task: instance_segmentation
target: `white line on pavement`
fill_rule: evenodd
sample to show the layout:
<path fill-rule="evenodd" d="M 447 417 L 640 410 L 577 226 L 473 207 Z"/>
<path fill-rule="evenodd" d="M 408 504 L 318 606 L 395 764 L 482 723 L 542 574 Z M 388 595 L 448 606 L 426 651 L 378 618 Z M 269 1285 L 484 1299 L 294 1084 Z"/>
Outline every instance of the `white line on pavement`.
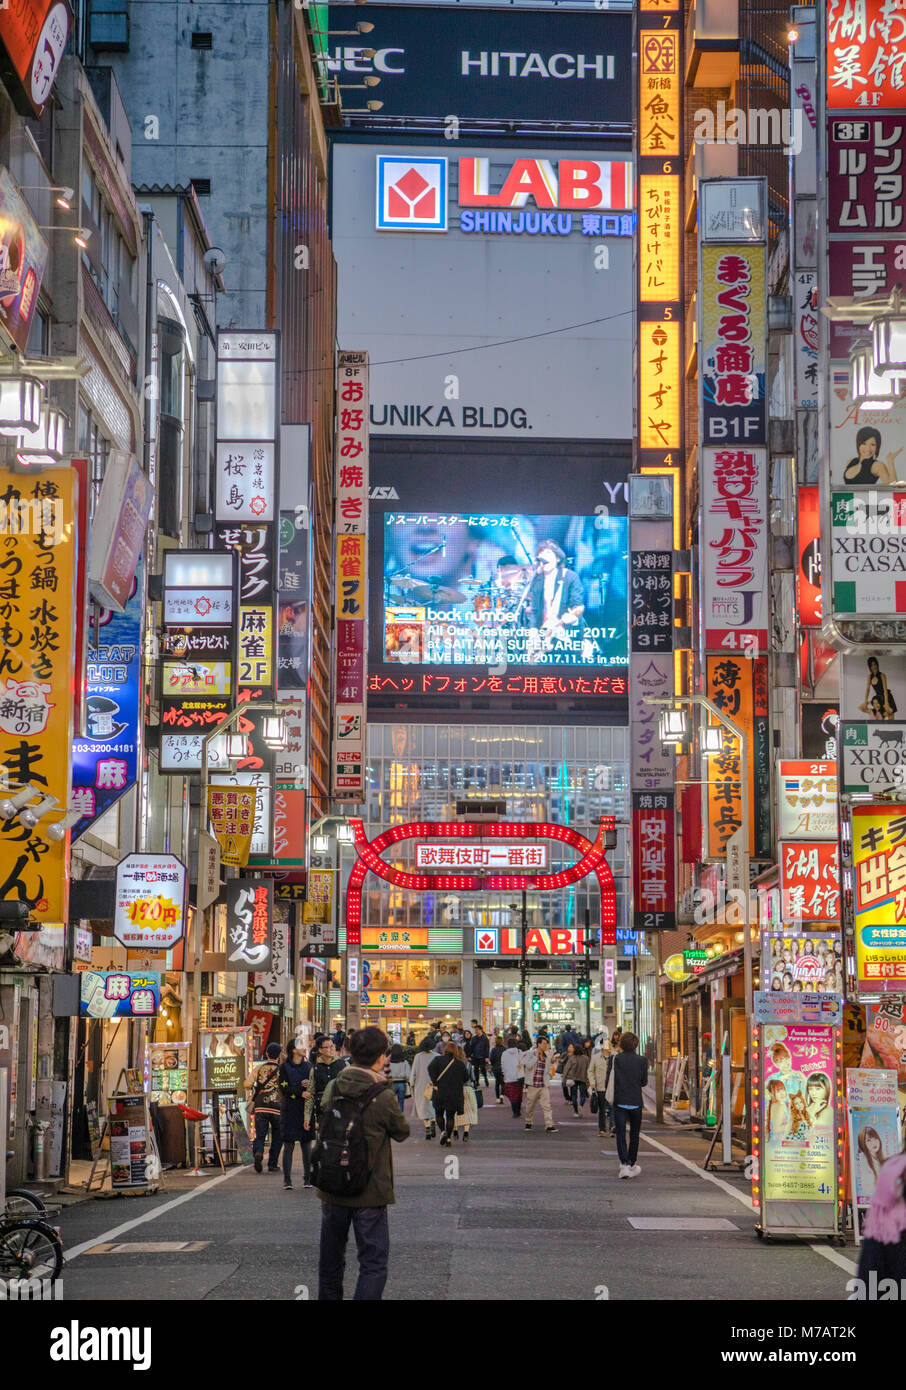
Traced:
<path fill-rule="evenodd" d="M 640 1137 L 695 1173 L 704 1180 L 712 1182 L 742 1203 L 748 1210 L 753 1211 L 750 1198 L 715 1175 L 706 1172 L 697 1165 L 647 1134 L 641 1132 Z M 838 1251 L 822 1244 L 811 1243 L 809 1248 L 853 1276 L 857 1274 L 857 1266 Z"/>
<path fill-rule="evenodd" d="M 64 1261 L 71 1261 L 100 1243 L 107 1242 L 136 1227 L 150 1221 L 190 1200 L 241 1172 L 246 1170 L 240 1165 L 186 1192 L 164 1204 L 89 1240 L 64 1253 Z"/>

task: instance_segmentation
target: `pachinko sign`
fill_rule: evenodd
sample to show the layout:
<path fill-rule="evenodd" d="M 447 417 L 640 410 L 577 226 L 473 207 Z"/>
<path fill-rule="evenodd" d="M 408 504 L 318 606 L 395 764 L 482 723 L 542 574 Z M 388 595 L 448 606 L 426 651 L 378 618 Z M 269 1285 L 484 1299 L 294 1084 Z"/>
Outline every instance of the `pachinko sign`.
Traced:
<path fill-rule="evenodd" d="M 181 940 L 185 932 L 187 875 L 186 866 L 175 856 L 135 852 L 117 865 L 115 910 L 113 922 L 113 936 L 129 949 L 168 950 Z"/>
<path fill-rule="evenodd" d="M 852 811 L 852 843 L 857 985 L 860 991 L 875 993 L 906 993 L 906 814 L 901 807 L 886 805 L 854 805 Z"/>

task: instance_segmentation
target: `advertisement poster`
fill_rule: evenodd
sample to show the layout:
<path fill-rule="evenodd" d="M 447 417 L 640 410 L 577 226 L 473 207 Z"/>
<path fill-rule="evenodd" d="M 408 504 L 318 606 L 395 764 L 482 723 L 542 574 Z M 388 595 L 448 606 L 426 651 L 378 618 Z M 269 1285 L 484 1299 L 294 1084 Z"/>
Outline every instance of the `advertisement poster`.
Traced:
<path fill-rule="evenodd" d="M 778 846 L 779 872 L 782 916 L 785 921 L 833 923 L 838 921 L 840 916 L 840 886 L 838 845 L 831 841 L 800 841 L 782 842 Z"/>
<path fill-rule="evenodd" d="M 864 1034 L 860 1039 L 860 1055 L 857 1063 L 860 1068 L 874 1068 L 891 1069 L 896 1071 L 901 1113 L 906 1122 L 906 1001 L 901 996 L 866 1006 L 867 1023 Z"/>
<path fill-rule="evenodd" d="M 161 974 L 153 972 L 101 971 L 87 970 L 80 974 L 80 1016 L 84 1018 L 151 1018 L 159 1013 Z"/>
<path fill-rule="evenodd" d="M 227 885 L 227 964 L 229 969 L 240 971 L 265 971 L 272 968 L 273 920 L 273 881 L 233 879 Z"/>
<path fill-rule="evenodd" d="M 833 488 L 863 487 L 875 490 L 897 481 L 902 475 L 902 449 L 906 441 L 906 399 L 900 397 L 889 410 L 862 410 L 852 402 L 849 395 L 849 362 L 843 359 L 831 362 L 829 401 L 830 423 L 830 456 L 831 484 Z"/>
<path fill-rule="evenodd" d="M 846 1070 L 846 1099 L 848 1125 L 851 1192 L 856 1221 L 857 1240 L 872 1199 L 882 1163 L 902 1150 L 901 1123 L 898 1103 L 897 1076 L 895 1070 L 873 1069 Z"/>
<path fill-rule="evenodd" d="M 902 993 L 906 990 L 906 814 L 901 806 L 854 804 L 852 810 L 853 889 L 857 984 L 861 992 Z"/>
<path fill-rule="evenodd" d="M 146 1186 L 149 1178 L 149 1158 L 151 1154 L 146 1107 L 146 1096 L 142 1095 L 112 1096 L 108 1103 L 108 1120 L 111 1178 L 112 1189 L 134 1188 Z"/>
<path fill-rule="evenodd" d="M 902 557 L 906 544 L 906 492 L 879 488 L 874 491 L 833 492 L 831 502 L 831 571 L 835 615 L 858 618 L 868 615 L 894 615 L 906 612 L 906 583 L 902 576 Z"/>
<path fill-rule="evenodd" d="M 797 493 L 798 525 L 797 604 L 799 624 L 804 627 L 820 627 L 822 621 L 820 518 L 819 490 L 817 486 L 800 486 Z"/>
<path fill-rule="evenodd" d="M 859 722 L 861 716 L 872 723 L 885 723 L 896 720 L 898 709 L 906 716 L 906 654 L 879 653 L 868 656 L 842 653 L 840 657 L 841 669 L 840 702 L 842 719 Z"/>
<path fill-rule="evenodd" d="M 245 867 L 248 862 L 255 819 L 257 789 L 253 787 L 228 787 L 218 786 L 208 788 L 208 814 L 212 831 L 220 846 L 222 866 Z"/>
<path fill-rule="evenodd" d="M 240 1098 L 244 1098 L 244 1086 L 250 1059 L 251 1028 L 230 1028 L 221 1030 L 200 1029 L 200 1043 L 204 1089 L 208 1091 L 225 1092 L 235 1092 Z"/>
<path fill-rule="evenodd" d="M 165 1105 L 187 1104 L 188 1094 L 189 1042 L 151 1043 L 150 1050 L 150 1100 Z"/>
<path fill-rule="evenodd" d="M 836 1189 L 834 1081 L 834 1033 L 831 1027 L 814 1024 L 767 1024 L 763 1026 L 763 1089 L 764 1139 L 762 1169 L 764 1199 L 834 1200 Z"/>
<path fill-rule="evenodd" d="M 187 868 L 177 857 L 168 854 L 134 853 L 119 862 L 116 872 L 116 899 L 113 923 L 113 936 L 129 949 L 168 950 L 181 940 L 185 932 L 187 912 Z"/>
<path fill-rule="evenodd" d="M 837 933 L 815 932 L 809 935 L 790 936 L 780 933 L 762 934 L 762 987 L 764 991 L 791 993 L 819 993 L 844 994 L 844 971 L 842 942 Z"/>
<path fill-rule="evenodd" d="M 838 832 L 837 791 L 837 763 L 832 761 L 782 760 L 779 764 L 778 791 L 778 831 L 782 839 L 828 839 L 836 841 Z"/>
<path fill-rule="evenodd" d="M 25 353 L 32 321 L 48 256 L 48 245 L 7 169 L 0 167 L 0 323 L 21 353 Z"/>

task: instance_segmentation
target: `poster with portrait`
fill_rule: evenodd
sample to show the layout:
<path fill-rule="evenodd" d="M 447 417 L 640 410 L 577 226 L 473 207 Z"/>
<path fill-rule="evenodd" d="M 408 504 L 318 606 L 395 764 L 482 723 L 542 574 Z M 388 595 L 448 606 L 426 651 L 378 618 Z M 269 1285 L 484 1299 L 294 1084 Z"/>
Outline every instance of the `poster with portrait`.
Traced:
<path fill-rule="evenodd" d="M 847 1129 L 849 1136 L 850 1181 L 857 1242 L 861 1236 L 861 1228 L 874 1194 L 882 1163 L 888 1158 L 900 1153 L 902 1148 L 901 1123 L 898 1101 L 896 1071 L 878 1068 L 846 1070 Z"/>
<path fill-rule="evenodd" d="M 815 932 L 793 936 L 779 932 L 762 935 L 762 989 L 769 992 L 784 993 L 829 993 L 842 994 L 844 990 L 844 968 L 842 942 L 838 934 L 830 932 Z"/>
<path fill-rule="evenodd" d="M 861 410 L 850 399 L 848 362 L 831 362 L 830 419 L 830 462 L 832 487 L 870 487 L 890 485 L 906 477 L 906 399 L 901 399 L 889 410 Z"/>
<path fill-rule="evenodd" d="M 854 721 L 885 722 L 906 718 L 906 654 L 879 653 L 875 654 L 841 654 L 841 718 Z"/>
<path fill-rule="evenodd" d="M 244 1089 L 250 1056 L 252 1030 L 246 1027 L 232 1028 L 222 1030 L 204 1029 L 200 1030 L 200 1042 L 204 1090 L 216 1092 L 235 1092 L 240 1098 L 244 1098 Z"/>
<path fill-rule="evenodd" d="M 762 1064 L 763 1138 L 762 1184 L 765 1199 L 834 1201 L 835 1190 L 834 1028 L 818 1024 L 766 1024 L 763 1028 Z"/>

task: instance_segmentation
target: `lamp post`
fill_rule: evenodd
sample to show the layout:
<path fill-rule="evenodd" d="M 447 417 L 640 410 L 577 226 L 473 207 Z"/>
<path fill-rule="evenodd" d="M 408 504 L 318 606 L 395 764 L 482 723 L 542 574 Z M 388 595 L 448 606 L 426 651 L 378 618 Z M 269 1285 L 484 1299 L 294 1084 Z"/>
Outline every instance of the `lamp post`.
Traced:
<path fill-rule="evenodd" d="M 744 903 L 743 932 L 745 1047 L 746 1120 L 747 1143 L 750 1150 L 752 1128 L 750 1067 L 752 1052 L 751 1036 L 753 993 L 753 961 L 750 913 L 749 803 L 745 779 L 748 762 L 748 749 L 746 733 L 709 698 L 701 694 L 668 697 L 644 696 L 645 702 L 650 705 L 676 709 L 683 706 L 701 708 L 711 714 L 739 743 L 741 824 L 740 829 L 739 876 L 742 880 Z M 663 1051 L 659 1038 L 658 1055 L 658 1067 L 663 1068 Z"/>

